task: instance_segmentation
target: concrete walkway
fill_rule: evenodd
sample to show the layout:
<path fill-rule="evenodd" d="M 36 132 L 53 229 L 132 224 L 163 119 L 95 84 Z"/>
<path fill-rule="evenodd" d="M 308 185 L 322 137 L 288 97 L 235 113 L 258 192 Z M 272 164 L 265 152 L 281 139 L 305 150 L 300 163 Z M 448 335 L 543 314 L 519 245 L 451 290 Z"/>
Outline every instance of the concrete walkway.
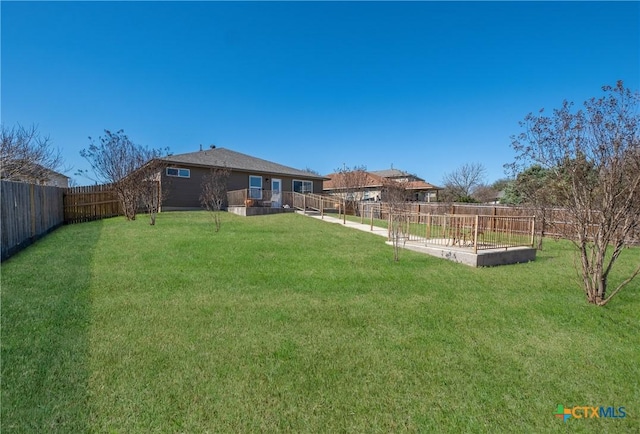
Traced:
<path fill-rule="evenodd" d="M 497 249 L 480 250 L 474 254 L 473 249 L 450 246 L 439 246 L 429 245 L 422 241 L 411 241 L 403 242 L 400 247 L 406 249 L 475 267 L 503 265 L 510 264 L 527 262 L 535 260 L 536 249 L 528 247 L 512 247 L 508 249 L 501 248 Z M 343 219 L 325 215 L 323 218 L 319 212 L 309 211 L 305 213 L 302 211 L 295 212 L 330 223 L 339 224 L 346 227 L 355 229 L 370 233 L 384 237 L 387 245 L 394 245 L 388 239 L 388 233 L 387 229 L 374 226 L 372 230 L 370 223 L 364 224 L 348 220 L 344 224 Z"/>
<path fill-rule="evenodd" d="M 382 228 L 374 226 L 372 231 L 370 224 L 363 224 L 356 222 L 346 220 L 346 224 L 343 223 L 343 219 L 325 215 L 322 217 L 319 212 L 311 211 L 307 211 L 304 214 L 303 211 L 295 211 L 299 214 L 303 214 L 310 217 L 322 220 L 326 222 L 337 224 L 350 228 L 356 229 L 377 235 L 382 236 L 386 239 L 388 238 L 388 232 L 386 228 Z"/>

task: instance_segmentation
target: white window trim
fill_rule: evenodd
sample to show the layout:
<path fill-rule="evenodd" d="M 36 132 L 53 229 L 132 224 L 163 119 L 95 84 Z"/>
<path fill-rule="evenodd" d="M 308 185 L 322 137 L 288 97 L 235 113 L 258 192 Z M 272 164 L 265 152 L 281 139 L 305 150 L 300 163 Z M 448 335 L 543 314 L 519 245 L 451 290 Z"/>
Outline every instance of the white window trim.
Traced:
<path fill-rule="evenodd" d="M 166 176 L 182 178 L 190 178 L 190 169 L 174 167 L 167 167 L 165 171 Z M 179 173 L 176 175 L 169 174 L 169 170 L 175 170 Z M 181 172 L 182 171 L 186 171 L 187 175 L 182 177 Z"/>
<path fill-rule="evenodd" d="M 249 199 L 260 200 L 262 199 L 262 189 L 263 183 L 262 176 L 250 175 L 249 176 Z M 252 185 L 252 179 L 259 179 L 260 181 L 260 185 L 259 187 L 253 186 Z M 258 193 L 255 198 L 252 192 L 255 191 Z"/>
<path fill-rule="evenodd" d="M 293 179 L 292 182 L 292 191 L 295 191 L 295 186 L 294 186 L 296 182 L 305 183 L 310 183 L 311 187 L 310 191 L 304 193 L 313 193 L 313 190 L 314 186 L 313 181 L 307 180 L 297 179 Z"/>

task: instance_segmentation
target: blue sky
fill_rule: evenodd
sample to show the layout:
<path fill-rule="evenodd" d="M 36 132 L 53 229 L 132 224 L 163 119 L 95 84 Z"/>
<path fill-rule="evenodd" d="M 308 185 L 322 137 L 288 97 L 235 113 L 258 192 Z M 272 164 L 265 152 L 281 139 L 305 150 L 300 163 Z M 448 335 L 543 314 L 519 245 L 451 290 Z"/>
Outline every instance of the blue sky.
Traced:
<path fill-rule="evenodd" d="M 503 164 L 513 160 L 509 137 L 520 132 L 518 124 L 528 112 L 558 107 L 564 98 L 579 103 L 600 93 L 601 86 L 621 79 L 632 89 L 640 88 L 640 2 L 551 2 L 111 2 L 1 2 L 1 115 L 4 126 L 36 124 L 62 151 L 70 174 L 90 166 L 78 155 L 89 143 L 88 136 L 99 137 L 105 129 L 123 129 L 134 142 L 156 148 L 168 146 L 175 155 L 213 144 L 297 168 L 309 168 L 325 174 L 343 166 L 365 165 L 370 171 L 393 167 L 412 172 L 437 185 L 445 174 L 467 163 L 480 162 L 486 167 L 488 183 L 504 176 Z M 79 184 L 91 183 L 75 176 Z"/>

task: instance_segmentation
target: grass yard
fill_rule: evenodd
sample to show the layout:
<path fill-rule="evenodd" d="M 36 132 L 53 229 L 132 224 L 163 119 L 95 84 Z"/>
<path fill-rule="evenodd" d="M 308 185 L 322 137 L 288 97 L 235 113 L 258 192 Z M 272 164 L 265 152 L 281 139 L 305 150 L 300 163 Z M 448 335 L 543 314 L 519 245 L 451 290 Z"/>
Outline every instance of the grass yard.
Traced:
<path fill-rule="evenodd" d="M 223 213 L 222 231 L 215 234 L 210 216 L 204 212 L 162 213 L 153 228 L 142 215 L 135 223 L 118 218 L 64 227 L 2 264 L 1 333 L 2 379 L 2 432 L 196 433 L 207 432 L 438 432 L 493 433 L 640 432 L 640 280 L 635 281 L 604 309 L 588 305 L 579 287 L 570 243 L 549 241 L 534 263 L 478 269 L 405 250 L 395 264 L 392 249 L 379 237 L 293 214 L 245 218 Z M 566 422 L 553 416 L 557 406 L 625 406 L 626 418 L 570 419 Z M 640 261 L 640 248 L 624 250 L 613 284 Z"/>

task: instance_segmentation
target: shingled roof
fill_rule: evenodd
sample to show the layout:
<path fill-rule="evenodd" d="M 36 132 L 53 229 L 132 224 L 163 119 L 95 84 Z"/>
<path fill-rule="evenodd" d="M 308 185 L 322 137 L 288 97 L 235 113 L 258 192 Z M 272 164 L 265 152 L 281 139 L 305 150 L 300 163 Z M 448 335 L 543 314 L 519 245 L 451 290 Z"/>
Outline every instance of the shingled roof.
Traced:
<path fill-rule="evenodd" d="M 327 180 L 324 181 L 323 186 L 323 190 L 337 190 L 344 189 L 344 181 L 341 179 L 345 176 L 344 173 L 332 173 L 326 176 Z M 369 172 L 365 172 L 363 177 L 358 177 L 359 179 L 364 181 L 365 185 L 359 186 L 354 186 L 352 185 L 348 188 L 369 188 L 382 187 L 385 181 L 382 177 L 373 174 Z"/>
<path fill-rule="evenodd" d="M 217 167 L 221 168 L 225 167 L 234 170 L 251 172 L 256 173 L 277 174 L 291 176 L 302 177 L 306 179 L 326 179 L 326 178 L 306 171 L 293 168 L 244 154 L 224 148 L 217 148 L 216 148 L 165 157 L 164 160 L 170 163 L 187 165 L 205 167 Z"/>
<path fill-rule="evenodd" d="M 404 184 L 406 190 L 441 190 L 442 188 L 429 183 L 424 181 L 411 181 Z"/>
<path fill-rule="evenodd" d="M 423 179 L 404 171 L 392 168 L 390 169 L 375 171 L 371 171 L 370 173 L 380 176 L 384 178 L 392 178 L 411 177 L 420 180 L 424 181 Z"/>

